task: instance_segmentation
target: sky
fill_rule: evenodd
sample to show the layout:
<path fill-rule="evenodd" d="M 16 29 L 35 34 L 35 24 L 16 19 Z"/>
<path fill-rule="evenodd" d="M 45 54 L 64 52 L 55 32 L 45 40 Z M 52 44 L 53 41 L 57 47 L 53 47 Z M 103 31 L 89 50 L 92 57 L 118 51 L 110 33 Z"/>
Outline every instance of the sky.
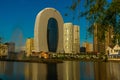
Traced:
<path fill-rule="evenodd" d="M 54 8 L 59 11 L 62 16 L 65 23 L 67 22 L 71 22 L 76 25 L 79 25 L 80 27 L 80 41 L 81 45 L 84 41 L 86 41 L 86 29 L 88 21 L 83 17 L 81 17 L 78 21 L 77 16 L 75 16 L 75 20 L 73 21 L 71 16 L 73 16 L 73 14 L 67 7 L 71 5 L 72 4 L 72 0 L 0 0 L 0 36 L 2 36 L 4 41 L 4 42 L 8 42 L 13 41 L 22 44 L 23 46 L 27 38 L 33 38 L 34 36 L 34 28 L 36 16 L 39 12 L 45 8 L 50 7 Z M 83 4 L 84 4 L 84 0 L 81 0 L 80 5 L 78 6 L 80 6 L 79 10 L 82 11 L 84 11 Z M 92 42 L 92 37 L 89 37 L 87 40 L 88 42 Z M 76 14 L 78 13 L 77 9 L 74 13 Z M 68 15 L 69 16 L 65 16 L 66 12 Z"/>

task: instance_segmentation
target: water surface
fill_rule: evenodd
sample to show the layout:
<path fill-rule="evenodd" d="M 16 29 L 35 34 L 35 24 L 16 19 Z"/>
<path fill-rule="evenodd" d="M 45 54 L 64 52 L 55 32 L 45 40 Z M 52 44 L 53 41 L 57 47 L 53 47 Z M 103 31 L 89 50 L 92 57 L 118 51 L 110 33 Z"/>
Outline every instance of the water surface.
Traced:
<path fill-rule="evenodd" d="M 118 62 L 82 62 L 70 61 L 66 61 L 62 63 L 47 63 L 49 64 L 43 63 L 31 63 L 25 62 L 27 63 L 19 62 L 12 62 L 0 61 L 0 80 L 120 80 L 120 63 Z"/>

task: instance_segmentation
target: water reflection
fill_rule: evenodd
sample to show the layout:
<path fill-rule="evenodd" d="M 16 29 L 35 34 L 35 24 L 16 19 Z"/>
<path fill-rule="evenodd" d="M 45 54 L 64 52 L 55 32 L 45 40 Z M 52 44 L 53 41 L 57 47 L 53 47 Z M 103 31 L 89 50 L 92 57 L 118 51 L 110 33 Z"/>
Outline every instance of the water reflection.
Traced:
<path fill-rule="evenodd" d="M 114 62 L 100 62 L 102 63 L 95 62 L 97 63 L 89 62 L 82 62 L 68 61 L 61 63 L 48 63 L 50 64 L 42 63 L 30 63 L 14 62 L 2 62 L 1 60 L 0 65 L 0 79 L 5 80 L 120 80 L 119 72 L 120 68 L 120 63 Z"/>
<path fill-rule="evenodd" d="M 119 74 L 120 67 L 120 63 L 114 62 L 110 62 L 104 63 L 106 62 L 102 63 L 96 63 L 94 64 L 94 68 L 95 80 L 120 80 L 120 75 L 119 77 L 120 73 Z"/>
<path fill-rule="evenodd" d="M 80 62 L 80 80 L 95 80 L 94 77 L 94 65 L 93 67 L 94 63 L 92 62 Z"/>
<path fill-rule="evenodd" d="M 80 73 L 79 67 L 80 69 L 79 64 L 79 62 L 67 61 L 69 62 L 64 62 L 63 65 L 63 80 L 80 80 L 79 76 L 80 77 L 79 73 L 80 75 L 79 71 Z"/>

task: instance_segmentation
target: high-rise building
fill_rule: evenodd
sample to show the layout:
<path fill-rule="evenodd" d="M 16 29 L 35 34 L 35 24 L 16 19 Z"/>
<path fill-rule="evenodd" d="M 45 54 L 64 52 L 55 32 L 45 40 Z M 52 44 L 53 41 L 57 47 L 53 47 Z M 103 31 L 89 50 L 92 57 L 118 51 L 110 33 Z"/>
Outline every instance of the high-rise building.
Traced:
<path fill-rule="evenodd" d="M 73 53 L 79 53 L 80 51 L 80 30 L 78 25 L 74 25 L 73 30 Z"/>
<path fill-rule="evenodd" d="M 31 55 L 33 50 L 34 50 L 34 40 L 32 38 L 28 38 L 26 41 L 26 56 L 30 56 Z"/>
<path fill-rule="evenodd" d="M 0 44 L 0 56 L 7 56 L 8 54 L 8 46 L 4 44 Z"/>
<path fill-rule="evenodd" d="M 62 17 L 61 15 L 56 9 L 52 8 L 46 8 L 44 9 L 38 13 L 38 16 L 37 14 L 35 23 L 34 36 L 34 44 L 35 52 L 41 52 L 39 51 L 50 52 L 62 52 L 63 50 L 63 26 L 64 22 Z"/>
<path fill-rule="evenodd" d="M 79 26 L 78 25 L 74 25 L 71 23 L 65 23 L 64 26 L 64 31 L 63 29 L 64 35 L 64 49 L 65 53 L 79 53 L 80 51 L 80 41 L 79 30 Z"/>
<path fill-rule="evenodd" d="M 104 30 L 104 35 L 102 29 L 101 31 L 102 26 L 99 24 L 95 23 L 94 26 L 94 38 L 93 36 L 94 40 L 93 38 L 94 42 L 93 41 L 94 45 L 93 43 L 94 51 L 95 52 L 105 53 L 107 47 L 112 44 L 113 28 L 114 27 L 109 26 L 105 32 Z M 105 38 L 102 40 L 100 39 Z"/>
<path fill-rule="evenodd" d="M 64 31 L 63 35 L 64 33 L 64 49 L 65 53 L 72 53 L 73 51 L 73 47 L 72 49 L 73 45 L 73 24 L 71 23 L 65 23 L 64 26 L 63 30 L 64 29 L 63 33 Z"/>

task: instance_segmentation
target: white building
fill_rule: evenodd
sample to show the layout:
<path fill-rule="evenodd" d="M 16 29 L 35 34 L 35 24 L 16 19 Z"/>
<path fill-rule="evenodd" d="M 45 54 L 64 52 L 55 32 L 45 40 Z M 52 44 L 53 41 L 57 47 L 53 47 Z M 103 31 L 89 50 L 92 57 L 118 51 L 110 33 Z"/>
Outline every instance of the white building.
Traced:
<path fill-rule="evenodd" d="M 63 32 L 64 36 L 64 49 L 65 53 L 79 53 L 80 51 L 80 38 L 79 31 L 80 33 L 79 26 L 78 25 L 74 25 L 71 23 L 65 23 L 64 26 L 64 31 L 63 29 L 64 33 Z"/>
<path fill-rule="evenodd" d="M 46 8 L 44 9 L 37 14 L 35 23 L 34 32 L 34 48 L 35 52 L 42 52 L 40 51 L 49 52 L 62 52 L 63 50 L 63 26 L 64 22 L 63 19 L 61 15 L 56 9 L 52 8 Z"/>
<path fill-rule="evenodd" d="M 120 46 L 118 44 L 118 40 L 116 45 L 112 47 L 108 46 L 106 50 L 107 54 L 110 55 L 116 55 L 120 54 Z"/>
<path fill-rule="evenodd" d="M 73 41 L 73 24 L 71 23 L 65 23 L 64 26 L 64 34 L 63 32 L 64 36 L 64 49 L 65 53 L 72 53 L 72 49 Z"/>

